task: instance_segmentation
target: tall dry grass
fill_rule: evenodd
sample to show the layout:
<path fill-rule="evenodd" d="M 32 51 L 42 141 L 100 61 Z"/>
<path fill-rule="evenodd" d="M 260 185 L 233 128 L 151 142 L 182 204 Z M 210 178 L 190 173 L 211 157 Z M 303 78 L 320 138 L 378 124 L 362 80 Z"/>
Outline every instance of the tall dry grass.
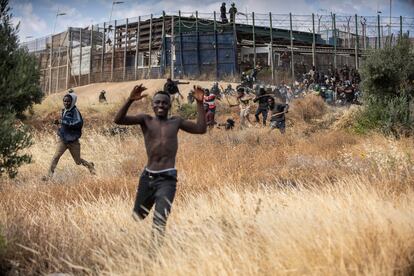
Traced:
<path fill-rule="evenodd" d="M 218 129 L 200 136 L 181 133 L 177 164 L 179 175 L 178 191 L 169 220 L 164 244 L 154 252 L 150 242 L 151 217 L 139 223 L 132 219 L 131 214 L 138 176 L 146 162 L 143 138 L 137 127 L 125 135 L 109 136 L 102 130 L 103 126 L 86 129 L 81 142 L 83 158 L 95 162 L 98 176 L 90 176 L 85 168 L 76 166 L 68 153 L 63 156 L 52 181 L 45 183 L 39 179 L 46 172 L 55 148 L 55 138 L 52 132 L 38 131 L 35 136 L 36 143 L 30 150 L 35 162 L 23 167 L 17 179 L 3 181 L 0 190 L 0 229 L 8 244 L 1 263 L 4 269 L 25 275 L 64 272 L 79 275 L 271 275 L 389 275 L 393 274 L 408 275 L 414 272 L 414 159 L 414 148 L 412 139 L 392 140 L 379 135 L 359 136 L 340 130 L 321 130 L 307 134 L 296 124 L 284 135 L 259 128 L 226 132 Z"/>

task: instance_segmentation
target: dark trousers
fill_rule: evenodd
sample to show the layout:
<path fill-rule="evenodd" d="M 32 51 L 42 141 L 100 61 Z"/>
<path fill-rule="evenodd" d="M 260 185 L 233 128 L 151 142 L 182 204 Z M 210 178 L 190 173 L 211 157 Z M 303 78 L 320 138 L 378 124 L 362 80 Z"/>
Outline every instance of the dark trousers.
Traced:
<path fill-rule="evenodd" d="M 144 219 L 148 214 L 154 204 L 155 204 L 155 209 L 153 223 L 153 233 L 157 233 L 164 236 L 168 216 L 171 210 L 171 206 L 173 202 L 176 191 L 177 174 L 175 170 L 164 173 L 155 173 L 157 174 L 149 173 L 145 169 L 140 178 L 135 202 L 133 211 L 140 219 Z"/>
<path fill-rule="evenodd" d="M 256 121 L 256 122 L 260 122 L 259 115 L 262 114 L 263 118 L 263 125 L 266 125 L 267 115 L 268 111 L 267 108 L 261 108 L 259 107 L 256 111 L 255 115 Z"/>

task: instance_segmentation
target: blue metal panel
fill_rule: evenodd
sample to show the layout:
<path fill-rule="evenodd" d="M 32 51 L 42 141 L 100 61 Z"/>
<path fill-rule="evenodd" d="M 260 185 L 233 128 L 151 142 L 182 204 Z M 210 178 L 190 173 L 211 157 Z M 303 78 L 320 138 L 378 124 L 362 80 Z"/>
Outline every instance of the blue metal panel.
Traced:
<path fill-rule="evenodd" d="M 197 76 L 199 72 L 197 61 L 198 55 L 200 59 L 200 73 L 212 76 L 215 71 L 215 55 L 216 53 L 214 40 L 214 33 L 208 33 L 200 34 L 199 39 L 200 42 L 199 47 L 200 51 L 197 53 L 197 33 L 191 33 L 189 34 L 183 34 L 182 40 L 183 42 L 183 70 L 181 68 L 180 58 L 176 60 L 175 72 L 178 77 L 183 71 L 189 76 Z M 235 62 L 236 60 L 234 50 L 234 38 L 233 33 L 217 33 L 218 61 L 219 59 L 218 68 L 219 79 L 236 73 L 236 66 Z M 180 53 L 180 46 L 178 36 L 175 51 L 177 58 Z"/>
<path fill-rule="evenodd" d="M 183 68 L 181 67 L 180 52 L 180 40 L 178 34 L 175 38 L 175 54 L 176 58 L 174 72 L 177 77 L 184 77 L 182 73 L 184 71 L 186 76 L 193 77 L 197 77 L 199 73 L 214 76 L 215 74 L 215 52 L 214 33 L 207 33 L 199 34 L 199 52 L 197 52 L 197 33 L 188 33 L 182 34 L 183 50 Z M 217 36 L 218 46 L 218 71 L 219 79 L 236 73 L 234 38 L 233 33 L 219 33 Z M 161 58 L 166 58 L 166 66 L 171 66 L 171 57 L 170 48 L 171 42 L 170 38 L 166 38 L 166 48 L 167 46 L 166 56 Z M 198 68 L 198 56 L 200 61 L 200 68 Z"/>

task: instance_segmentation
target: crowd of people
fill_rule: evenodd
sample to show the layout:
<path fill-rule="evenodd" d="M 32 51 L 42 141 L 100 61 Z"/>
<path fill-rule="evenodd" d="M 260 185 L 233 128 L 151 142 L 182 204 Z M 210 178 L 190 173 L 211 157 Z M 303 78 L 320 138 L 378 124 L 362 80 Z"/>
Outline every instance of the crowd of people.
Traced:
<path fill-rule="evenodd" d="M 288 112 L 287 95 L 288 90 L 282 88 L 276 89 L 277 93 L 273 90 L 266 89 L 262 86 L 253 86 L 256 80 L 257 74 L 261 68 L 256 66 L 251 74 L 243 74 L 241 84 L 234 88 L 229 83 L 225 89 L 216 82 L 212 84 L 211 88 L 204 88 L 203 106 L 206 118 L 206 123 L 209 129 L 222 126 L 227 130 L 233 129 L 236 123 L 233 118 L 229 118 L 223 123 L 216 122 L 217 100 L 231 107 L 239 107 L 239 124 L 241 129 L 251 127 L 255 124 L 257 126 L 262 125 L 266 127 L 268 119 L 268 113 L 271 113 L 270 120 L 270 125 L 271 129 L 278 128 L 282 134 L 285 132 L 285 118 L 284 114 Z M 178 86 L 179 82 L 168 79 L 164 91 L 171 95 L 171 101 L 176 98 L 174 94 L 180 94 Z M 188 93 L 187 100 L 187 104 L 193 104 L 194 100 L 193 93 L 193 89 Z M 250 118 L 250 114 L 255 104 L 257 104 L 257 108 L 254 113 L 255 123 Z M 237 103 L 230 103 L 229 98 L 236 99 Z M 172 88 L 166 89 L 168 83 L 174 84 Z M 182 104 L 179 102 L 176 107 L 181 108 Z M 275 121 L 279 124 L 271 123 Z M 170 91 L 177 91 L 173 93 Z"/>
<path fill-rule="evenodd" d="M 292 85 L 288 85 L 283 81 L 278 85 L 271 85 L 259 84 L 258 75 L 262 69 L 261 65 L 257 65 L 250 70 L 242 73 L 240 79 L 240 84 L 234 88 L 229 83 L 226 88 L 221 87 L 218 82 L 214 82 L 210 88 L 204 88 L 203 106 L 205 111 L 207 126 L 211 129 L 215 127 L 225 126 L 225 129 L 233 129 L 235 122 L 231 117 L 232 124 L 220 123 L 216 122 L 217 100 L 232 107 L 239 106 L 239 128 L 245 128 L 260 125 L 266 126 L 268 119 L 268 114 L 273 113 L 270 117 L 271 129 L 276 127 L 280 129 L 281 133 L 285 133 L 284 113 L 288 111 L 289 104 L 294 98 L 298 98 L 310 93 L 313 93 L 320 96 L 329 104 L 343 105 L 344 104 L 358 104 L 360 95 L 359 86 L 361 79 L 358 71 L 354 69 L 349 69 L 347 65 L 338 70 L 333 70 L 329 69 L 325 74 L 313 67 Z M 176 105 L 178 109 L 181 109 L 184 102 L 184 97 L 179 88 L 180 84 L 189 84 L 189 82 L 182 82 L 168 78 L 162 90 L 170 95 L 171 103 Z M 193 96 L 193 89 L 187 94 L 187 104 L 193 104 L 195 100 Z M 273 109 L 274 104 L 279 109 L 284 106 L 278 113 L 284 111 L 283 116 L 274 116 Z M 106 103 L 105 91 L 103 89 L 99 96 L 99 103 Z M 237 100 L 237 104 L 231 104 L 228 100 L 230 96 Z M 250 118 L 250 112 L 254 113 L 255 123 Z M 280 124 L 272 124 L 276 117 Z M 257 106 L 256 110 L 252 111 L 253 105 Z M 227 100 L 225 103 L 223 99 Z"/>
<path fill-rule="evenodd" d="M 198 86 L 194 86 L 191 95 L 197 106 L 197 118 L 196 123 L 178 116 L 171 116 L 171 108 L 177 95 L 183 97 L 178 88 L 179 82 L 168 79 L 162 90 L 155 93 L 151 101 L 154 116 L 143 113 L 128 115 L 128 111 L 133 102 L 141 100 L 146 97 L 143 93 L 146 89 L 142 84 L 134 87 L 127 100 L 118 111 L 114 119 L 115 123 L 119 125 L 140 125 L 143 132 L 148 161 L 140 177 L 133 209 L 133 219 L 140 220 L 146 218 L 153 206 L 155 210 L 153 222 L 153 242 L 162 241 L 165 231 L 166 224 L 176 192 L 177 174 L 175 167 L 175 159 L 178 147 L 178 130 L 194 134 L 202 134 L 215 125 L 216 101 L 221 99 L 221 92 L 233 93 L 231 85 L 224 89 L 220 89 L 218 83 L 214 83 L 212 89 L 204 89 Z M 85 166 L 91 174 L 96 175 L 94 163 L 81 158 L 80 144 L 79 140 L 82 135 L 83 121 L 82 116 L 76 105 L 77 97 L 72 89 L 63 98 L 63 107 L 60 118 L 56 123 L 59 127 L 57 134 L 59 138 L 55 154 L 52 159 L 48 172 L 42 179 L 47 182 L 52 179 L 59 160 L 66 150 L 69 150 L 76 164 Z M 259 107 L 255 115 L 257 122 L 259 122 L 259 114 L 262 114 L 262 124 L 266 125 L 267 112 L 271 111 L 270 128 L 277 128 L 284 134 L 284 115 L 287 111 L 288 105 L 281 103 L 277 103 L 273 97 L 267 94 L 263 87 L 259 91 L 259 95 L 254 96 L 240 85 L 237 89 L 237 99 L 240 105 L 240 114 L 243 127 L 247 126 L 246 121 L 250 123 L 249 112 L 253 102 L 259 102 Z M 224 124 L 217 124 L 229 130 L 234 128 L 235 122 L 232 118 L 228 118 Z M 99 95 L 99 103 L 107 103 L 104 89 Z"/>
<path fill-rule="evenodd" d="M 178 147 L 178 138 L 177 134 L 179 130 L 195 134 L 202 134 L 215 126 L 230 130 L 236 126 L 236 121 L 232 118 L 227 118 L 224 123 L 217 123 L 215 117 L 217 110 L 216 101 L 222 101 L 227 97 L 227 104 L 231 107 L 239 107 L 240 125 L 241 130 L 253 126 L 250 116 L 253 107 L 257 106 L 254 115 L 256 125 L 266 127 L 269 121 L 269 130 L 277 129 L 284 135 L 286 128 L 286 119 L 285 115 L 289 110 L 289 103 L 295 95 L 295 87 L 289 87 L 283 82 L 278 86 L 269 86 L 257 85 L 257 76 L 262 67 L 258 66 L 251 70 L 249 74 L 243 73 L 241 77 L 241 83 L 234 89 L 230 84 L 224 89 L 215 81 L 210 89 L 195 86 L 186 98 L 191 105 L 195 100 L 197 108 L 197 118 L 195 122 L 171 114 L 171 108 L 174 103 L 181 109 L 184 98 L 177 85 L 190 83 L 175 81 L 168 78 L 162 90 L 155 93 L 151 102 L 154 116 L 142 113 L 127 115 L 129 109 L 132 103 L 140 100 L 148 95 L 141 94 L 147 89 L 141 84 L 134 87 L 127 100 L 115 115 L 114 123 L 121 125 L 140 125 L 143 132 L 148 161 L 140 177 L 133 209 L 133 216 L 137 221 L 146 217 L 153 206 L 155 210 L 153 225 L 154 240 L 164 235 L 166 224 L 176 192 L 177 174 L 175 167 L 175 159 Z M 79 140 L 82 134 L 83 121 L 82 116 L 76 105 L 77 97 L 72 89 L 63 98 L 63 106 L 60 119 L 55 122 L 59 126 L 57 147 L 48 170 L 48 174 L 41 179 L 47 181 L 51 179 L 60 158 L 66 150 L 69 150 L 76 164 L 85 166 L 92 175 L 96 174 L 94 163 L 81 158 L 80 144 Z M 315 91 L 328 102 L 337 99 L 341 99 L 341 93 L 345 93 L 344 101 L 353 102 L 355 95 L 351 98 L 352 93 L 346 90 L 358 86 L 360 79 L 358 72 L 345 68 L 323 76 L 314 67 L 296 86 L 307 91 Z M 332 97 L 327 92 L 322 90 L 322 86 L 327 86 L 338 94 Z M 103 89 L 99 95 L 99 103 L 108 103 Z M 228 97 L 232 97 L 237 100 L 237 104 L 230 104 Z M 319 92 L 316 86 L 320 86 Z"/>
<path fill-rule="evenodd" d="M 354 69 L 350 69 L 346 65 L 341 68 L 334 70 L 330 69 L 324 74 L 320 72 L 314 67 L 307 73 L 303 75 L 302 79 L 298 83 L 299 92 L 307 92 L 311 91 L 321 96 L 327 103 L 339 105 L 348 104 L 359 104 L 360 94 L 360 85 L 361 79 L 358 70 Z"/>

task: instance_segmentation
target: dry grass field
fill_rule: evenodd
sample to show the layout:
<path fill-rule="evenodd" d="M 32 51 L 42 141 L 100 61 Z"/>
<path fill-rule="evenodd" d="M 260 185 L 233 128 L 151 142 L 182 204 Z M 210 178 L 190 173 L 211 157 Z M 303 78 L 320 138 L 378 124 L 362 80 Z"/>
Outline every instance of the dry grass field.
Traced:
<path fill-rule="evenodd" d="M 264 128 L 228 131 L 216 129 L 204 135 L 180 134 L 176 168 L 179 176 L 177 194 L 168 223 L 164 245 L 152 250 L 150 240 L 152 216 L 141 222 L 133 221 L 131 214 L 138 178 L 146 162 L 143 138 L 138 128 L 129 126 L 127 134 L 111 135 L 105 130 L 111 127 L 111 119 L 121 100 L 127 96 L 126 92 L 105 107 L 88 103 L 87 87 L 84 92 L 79 92 L 79 106 L 85 120 L 85 128 L 81 141 L 83 158 L 94 162 L 98 173 L 92 177 L 84 167 L 76 166 L 67 152 L 62 157 L 53 180 L 43 183 L 40 177 L 46 173 L 55 149 L 55 136 L 53 127 L 48 121 L 58 110 L 61 100 L 59 96 L 52 96 L 41 106 L 35 108 L 33 123 L 36 127 L 34 136 L 35 144 L 28 150 L 33 156 L 33 163 L 22 167 L 17 178 L 13 180 L 2 179 L 0 190 L 0 231 L 5 241 L 0 244 L 1 268 L 13 275 L 42 275 L 59 272 L 77 275 L 395 275 L 412 275 L 414 271 L 414 141 L 407 138 L 396 140 L 377 134 L 359 136 L 345 129 L 350 110 L 332 110 L 312 95 L 294 103 L 288 115 L 290 125 L 285 136 Z M 133 108 L 148 110 L 144 103 Z M 231 116 L 236 117 L 237 107 Z M 221 120 L 230 115 L 222 115 Z"/>

